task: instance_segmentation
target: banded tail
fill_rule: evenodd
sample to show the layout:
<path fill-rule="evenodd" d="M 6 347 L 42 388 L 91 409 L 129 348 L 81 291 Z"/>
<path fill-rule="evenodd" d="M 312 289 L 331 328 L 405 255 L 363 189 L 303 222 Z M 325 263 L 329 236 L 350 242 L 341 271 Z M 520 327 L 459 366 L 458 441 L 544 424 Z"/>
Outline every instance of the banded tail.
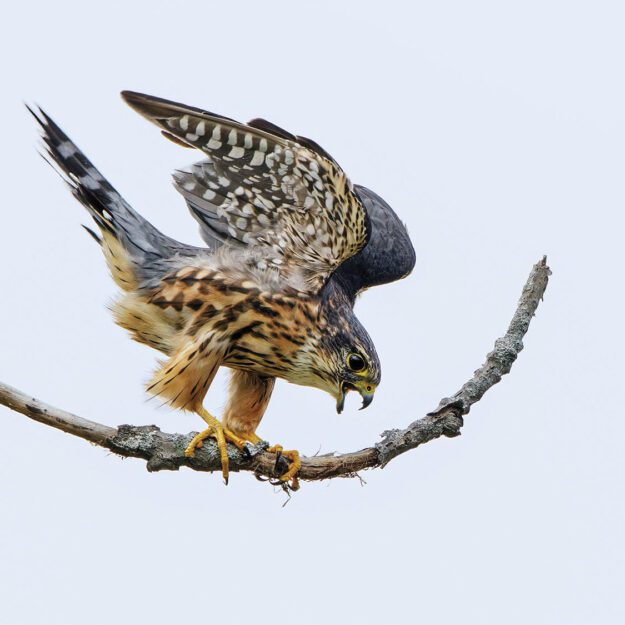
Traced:
<path fill-rule="evenodd" d="M 163 234 L 133 209 L 62 130 L 43 110 L 27 107 L 39 124 L 46 153 L 42 155 L 64 179 L 76 199 L 86 208 L 98 227 L 100 234 L 85 226 L 87 231 L 101 246 L 113 279 L 122 290 L 129 291 L 149 287 L 171 269 L 167 261 L 175 257 L 196 255 L 205 250 L 180 243 Z"/>

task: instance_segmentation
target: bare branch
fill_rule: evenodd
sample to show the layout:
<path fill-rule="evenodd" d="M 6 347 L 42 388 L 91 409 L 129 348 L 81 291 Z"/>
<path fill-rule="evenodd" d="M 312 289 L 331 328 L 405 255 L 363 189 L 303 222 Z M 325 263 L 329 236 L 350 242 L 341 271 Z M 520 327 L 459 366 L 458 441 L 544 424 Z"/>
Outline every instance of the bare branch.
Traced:
<path fill-rule="evenodd" d="M 463 420 L 473 404 L 479 401 L 486 391 L 501 380 L 502 376 L 509 372 L 523 346 L 523 339 L 547 286 L 550 270 L 544 257 L 533 268 L 525 285 L 515 313 L 505 335 L 497 340 L 493 350 L 488 354 L 484 363 L 457 393 L 441 401 L 437 409 L 402 430 L 397 429 L 384 432 L 381 441 L 371 447 L 351 453 L 303 458 L 299 478 L 308 481 L 340 477 L 353 477 L 361 470 L 384 466 L 395 457 L 413 448 L 442 436 L 451 437 L 459 435 Z M 221 464 L 216 444 L 208 439 L 193 459 L 185 457 L 184 450 L 195 433 L 183 434 L 164 433 L 156 426 L 136 426 L 124 425 L 114 428 L 93 422 L 45 404 L 7 385 L 0 383 L 0 403 L 37 421 L 87 440 L 123 456 L 146 459 L 148 471 L 176 470 L 183 466 L 200 471 L 221 471 Z M 275 477 L 284 471 L 284 467 L 275 467 L 276 456 L 265 451 L 262 444 L 255 447 L 250 458 L 230 444 L 229 449 L 230 471 L 254 471 L 258 476 Z"/>
<path fill-rule="evenodd" d="M 85 439 L 100 446 L 107 447 L 107 441 L 116 436 L 117 432 L 116 428 L 93 422 L 47 404 L 29 396 L 10 386 L 0 382 L 0 404 L 4 405 L 11 409 L 39 422 L 61 430 L 68 433 Z"/>

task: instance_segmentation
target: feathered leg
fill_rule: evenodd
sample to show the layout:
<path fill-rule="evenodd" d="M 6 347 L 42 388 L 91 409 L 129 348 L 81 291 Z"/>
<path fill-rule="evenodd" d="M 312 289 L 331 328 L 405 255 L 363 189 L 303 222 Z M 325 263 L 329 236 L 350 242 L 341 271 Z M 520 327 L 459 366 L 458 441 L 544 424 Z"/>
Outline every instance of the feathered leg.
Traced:
<path fill-rule="evenodd" d="M 147 387 L 147 391 L 151 394 L 166 398 L 172 407 L 196 412 L 209 426 L 193 438 L 185 451 L 186 457 L 193 457 L 196 451 L 207 438 L 215 438 L 219 449 L 224 480 L 227 485 L 229 476 L 229 462 L 226 443 L 231 442 L 240 449 L 244 449 L 247 441 L 225 427 L 203 407 L 202 403 L 219 367 L 223 363 L 224 345 L 211 333 L 199 335 L 176 350 L 169 359 L 162 364 Z"/>
<path fill-rule="evenodd" d="M 229 388 L 229 397 L 225 408 L 223 421 L 225 426 L 242 436 L 247 437 L 254 434 L 267 408 L 275 383 L 275 378 L 263 376 L 248 371 L 233 369 L 231 373 Z"/>
<path fill-rule="evenodd" d="M 275 378 L 263 376 L 250 372 L 239 370 L 232 370 L 229 389 L 229 397 L 224 414 L 224 426 L 245 440 L 253 444 L 263 441 L 255 432 L 267 408 L 275 383 Z M 282 456 L 290 461 L 289 469 L 278 479 L 282 482 L 286 483 L 290 481 L 292 489 L 296 490 L 298 486 L 296 475 L 301 466 L 300 455 L 296 450 L 284 450 L 281 445 L 274 445 L 267 450 L 277 454 L 276 465 Z"/>

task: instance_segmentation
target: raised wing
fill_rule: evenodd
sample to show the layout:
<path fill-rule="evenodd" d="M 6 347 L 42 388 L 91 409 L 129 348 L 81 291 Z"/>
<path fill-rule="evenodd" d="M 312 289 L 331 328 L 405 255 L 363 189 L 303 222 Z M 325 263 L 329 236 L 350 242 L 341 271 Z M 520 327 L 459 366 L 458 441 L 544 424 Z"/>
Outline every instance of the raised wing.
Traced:
<path fill-rule="evenodd" d="M 405 226 L 390 206 L 377 194 L 363 186 L 355 185 L 354 189 L 368 213 L 370 228 L 370 237 L 366 246 L 361 252 L 349 259 L 338 268 L 332 278 L 353 300 L 358 293 L 370 287 L 388 283 L 406 277 L 414 267 L 417 257 Z"/>
<path fill-rule="evenodd" d="M 196 218 L 207 229 L 207 238 L 251 246 L 260 254 L 259 266 L 277 269 L 287 279 L 295 280 L 299 287 L 314 292 L 319 290 L 333 271 L 365 246 L 368 239 L 368 220 L 367 213 L 347 177 L 337 164 L 313 142 L 293 135 L 263 120 L 254 120 L 247 125 L 203 110 L 132 92 L 123 92 L 124 99 L 137 111 L 161 128 L 164 133 L 204 152 L 208 160 L 175 174 L 176 186 L 186 199 Z"/>

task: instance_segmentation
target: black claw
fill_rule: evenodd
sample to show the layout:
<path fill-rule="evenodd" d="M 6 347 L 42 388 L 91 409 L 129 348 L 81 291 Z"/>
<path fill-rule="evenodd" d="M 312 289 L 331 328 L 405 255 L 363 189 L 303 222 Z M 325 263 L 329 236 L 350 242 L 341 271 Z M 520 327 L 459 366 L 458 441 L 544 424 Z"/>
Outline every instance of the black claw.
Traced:
<path fill-rule="evenodd" d="M 276 454 L 276 458 L 274 466 L 274 470 L 278 471 L 279 465 L 283 457 L 282 451 L 277 451 Z"/>
<path fill-rule="evenodd" d="M 282 451 L 278 451 L 276 454 L 276 460 L 274 466 L 274 472 L 280 475 L 286 472 L 289 468 L 289 461 L 284 455 Z"/>
<path fill-rule="evenodd" d="M 229 482 L 229 477 L 224 477 L 224 483 L 227 487 Z"/>
<path fill-rule="evenodd" d="M 253 450 L 253 445 L 248 442 L 243 446 L 242 451 L 244 455 L 248 460 L 252 458 L 253 456 L 252 452 Z"/>

